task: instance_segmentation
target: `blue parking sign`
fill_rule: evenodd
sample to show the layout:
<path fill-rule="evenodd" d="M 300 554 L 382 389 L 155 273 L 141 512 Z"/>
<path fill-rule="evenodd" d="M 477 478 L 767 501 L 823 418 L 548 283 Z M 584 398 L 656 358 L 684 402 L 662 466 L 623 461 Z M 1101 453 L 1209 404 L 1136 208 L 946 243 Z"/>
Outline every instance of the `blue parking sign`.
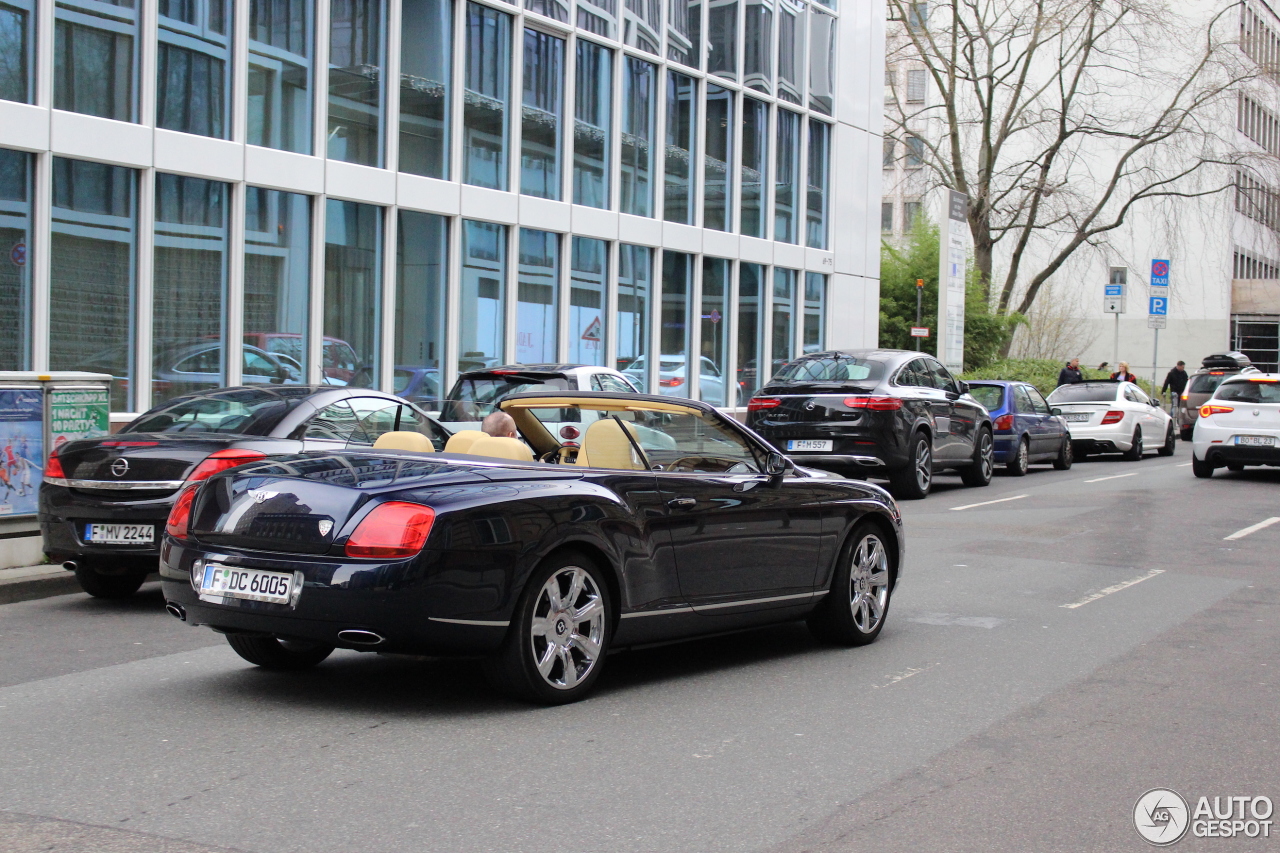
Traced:
<path fill-rule="evenodd" d="M 1153 296 L 1149 298 L 1149 315 L 1167 315 L 1168 303 L 1168 297 L 1160 296 Z"/>
<path fill-rule="evenodd" d="M 1169 287 L 1169 280 L 1170 262 L 1166 259 L 1153 259 L 1151 264 L 1150 286 Z"/>

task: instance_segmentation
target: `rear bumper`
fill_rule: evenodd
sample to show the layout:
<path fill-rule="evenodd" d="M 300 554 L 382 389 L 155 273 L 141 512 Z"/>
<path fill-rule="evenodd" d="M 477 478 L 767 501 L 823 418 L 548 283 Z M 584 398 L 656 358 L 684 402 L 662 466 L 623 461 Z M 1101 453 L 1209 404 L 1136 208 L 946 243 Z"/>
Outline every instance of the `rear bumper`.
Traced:
<path fill-rule="evenodd" d="M 171 507 L 172 499 L 113 503 L 92 503 L 79 498 L 70 489 L 44 484 L 40 488 L 39 515 L 44 552 L 54 563 L 86 557 L 127 560 L 158 561 L 163 530 Z M 104 545 L 85 541 L 87 525 L 92 523 L 152 524 L 156 529 L 154 542 L 146 545 Z"/>
<path fill-rule="evenodd" d="M 1018 446 L 1020 437 L 1013 434 L 997 434 L 993 436 L 994 442 L 993 456 L 996 463 L 1006 463 L 1011 460 Z"/>

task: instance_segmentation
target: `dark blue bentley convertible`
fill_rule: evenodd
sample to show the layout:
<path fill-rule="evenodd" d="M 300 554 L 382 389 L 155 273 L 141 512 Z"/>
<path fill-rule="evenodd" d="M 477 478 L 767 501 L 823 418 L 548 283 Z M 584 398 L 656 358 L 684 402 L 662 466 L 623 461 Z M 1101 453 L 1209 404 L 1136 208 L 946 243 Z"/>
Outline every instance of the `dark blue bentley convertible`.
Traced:
<path fill-rule="evenodd" d="M 705 404 L 680 399 L 592 392 L 550 392 L 509 397 L 500 407 L 513 418 L 521 438 L 497 438 L 463 431 L 437 453 L 421 435 L 390 433 L 371 450 L 306 453 L 249 464 L 212 477 L 182 492 L 169 519 L 161 556 L 164 591 L 171 614 L 223 633 L 240 656 L 265 668 L 294 669 L 317 665 L 337 647 L 394 652 L 483 655 L 487 672 L 502 689 L 552 705 L 577 700 L 591 689 L 611 648 L 804 618 L 822 639 L 847 646 L 869 643 L 880 634 L 902 566 L 905 539 L 894 500 L 880 487 L 798 468 L 748 429 Z M 547 426 L 576 424 L 571 432 Z"/>

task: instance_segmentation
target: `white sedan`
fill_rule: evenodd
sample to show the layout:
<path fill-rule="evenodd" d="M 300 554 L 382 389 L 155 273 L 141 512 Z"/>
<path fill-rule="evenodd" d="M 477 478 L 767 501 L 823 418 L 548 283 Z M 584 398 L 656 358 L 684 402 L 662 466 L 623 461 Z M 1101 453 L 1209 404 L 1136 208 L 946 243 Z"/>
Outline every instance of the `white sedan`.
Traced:
<path fill-rule="evenodd" d="M 1162 456 L 1172 456 L 1176 448 L 1175 430 L 1172 418 L 1163 410 L 1158 401 L 1152 400 L 1136 384 L 1120 381 L 1088 381 L 1060 386 L 1048 396 L 1048 403 L 1060 412 L 1070 431 L 1073 453 L 1077 459 L 1093 454 L 1122 453 L 1127 459 L 1140 460 L 1146 452 L 1154 449 Z"/>
<path fill-rule="evenodd" d="M 1211 398 L 1200 408 L 1193 435 L 1193 471 L 1196 477 L 1211 478 L 1215 469 L 1224 466 L 1233 471 L 1240 471 L 1247 465 L 1280 465 L 1280 374 L 1251 373 L 1227 378 L 1216 390 Z"/>

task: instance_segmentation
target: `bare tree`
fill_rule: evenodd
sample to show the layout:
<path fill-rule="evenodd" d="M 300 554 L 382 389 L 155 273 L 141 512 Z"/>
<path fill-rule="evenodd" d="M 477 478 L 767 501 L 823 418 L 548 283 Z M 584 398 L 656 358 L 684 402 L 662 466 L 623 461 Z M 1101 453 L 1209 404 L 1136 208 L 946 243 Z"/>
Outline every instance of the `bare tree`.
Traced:
<path fill-rule="evenodd" d="M 887 0 L 891 19 L 901 22 L 890 35 L 888 61 L 923 69 L 938 96 L 923 103 L 894 86 L 885 109 L 889 135 L 907 144 L 908 156 L 919 156 L 933 183 L 966 193 L 974 257 L 988 302 L 1001 314 L 1030 312 L 1047 280 L 1083 245 L 1100 246 L 1145 200 L 1208 195 L 1233 185 L 1232 171 L 1214 167 L 1241 163 L 1224 134 L 1234 129 L 1236 91 L 1259 72 L 1238 49 L 1236 6 L 1223 3 L 1218 13 L 1189 22 L 1183 3 L 1176 10 L 1160 0 L 945 0 L 939 3 Z M 992 273 L 1000 251 L 1000 280 Z"/>
<path fill-rule="evenodd" d="M 1017 327 L 1009 353 L 1018 358 L 1065 360 L 1079 355 L 1090 348 L 1098 338 L 1098 329 L 1085 315 L 1081 306 L 1073 304 L 1063 288 L 1056 288 L 1051 284 L 1042 288 L 1038 298 L 1025 315 L 1026 321 Z"/>

